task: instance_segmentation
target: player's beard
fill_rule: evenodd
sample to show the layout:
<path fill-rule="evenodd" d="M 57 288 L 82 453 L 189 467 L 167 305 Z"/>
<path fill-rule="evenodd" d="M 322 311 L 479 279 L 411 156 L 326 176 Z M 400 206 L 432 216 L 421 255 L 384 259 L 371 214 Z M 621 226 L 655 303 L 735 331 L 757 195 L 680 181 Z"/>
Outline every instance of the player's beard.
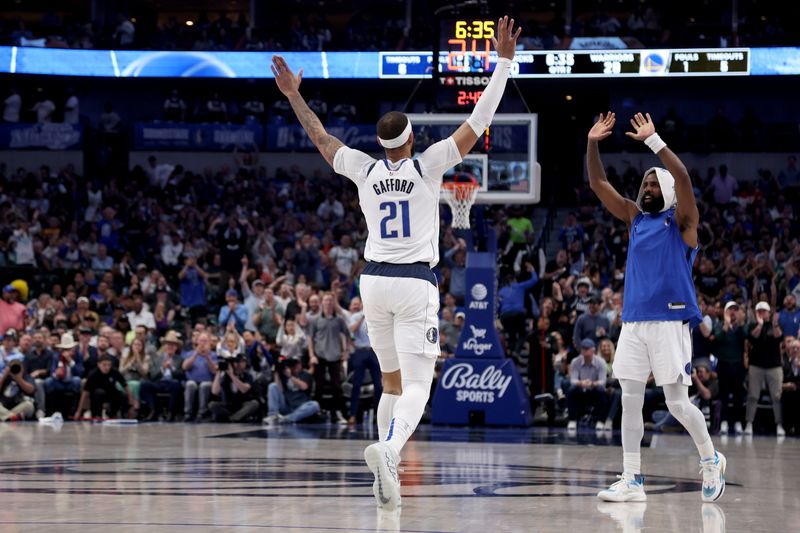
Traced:
<path fill-rule="evenodd" d="M 644 199 L 642 201 L 642 209 L 646 212 L 652 214 L 657 214 L 661 212 L 664 206 L 664 200 L 662 196 L 654 197 L 648 201 Z"/>

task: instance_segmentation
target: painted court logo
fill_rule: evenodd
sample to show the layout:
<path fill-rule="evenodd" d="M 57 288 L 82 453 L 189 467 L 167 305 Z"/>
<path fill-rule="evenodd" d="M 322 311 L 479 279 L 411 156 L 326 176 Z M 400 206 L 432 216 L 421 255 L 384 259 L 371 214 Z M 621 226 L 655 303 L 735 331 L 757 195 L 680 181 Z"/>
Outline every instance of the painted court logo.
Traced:
<path fill-rule="evenodd" d="M 434 344 L 438 341 L 438 329 L 435 327 L 430 327 L 426 332 L 426 338 L 429 343 Z"/>

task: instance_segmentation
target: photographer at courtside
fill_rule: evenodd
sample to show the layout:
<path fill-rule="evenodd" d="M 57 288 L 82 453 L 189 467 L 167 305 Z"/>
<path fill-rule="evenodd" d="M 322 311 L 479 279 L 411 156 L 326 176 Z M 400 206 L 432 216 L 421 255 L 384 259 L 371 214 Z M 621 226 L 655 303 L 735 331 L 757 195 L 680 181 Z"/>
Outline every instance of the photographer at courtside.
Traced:
<path fill-rule="evenodd" d="M 35 407 L 33 398 L 36 388 L 34 379 L 25 371 L 23 363 L 20 359 L 12 359 L 7 365 L 0 376 L 0 421 L 12 421 L 28 419 L 33 416 Z"/>
<path fill-rule="evenodd" d="M 241 353 L 232 358 L 220 359 L 210 392 L 215 396 L 221 397 L 221 401 L 211 401 L 208 406 L 216 421 L 221 422 L 227 421 L 234 422 L 241 422 L 246 420 L 258 411 L 259 403 L 254 394 L 253 386 L 254 380 L 247 368 L 247 357 Z"/>

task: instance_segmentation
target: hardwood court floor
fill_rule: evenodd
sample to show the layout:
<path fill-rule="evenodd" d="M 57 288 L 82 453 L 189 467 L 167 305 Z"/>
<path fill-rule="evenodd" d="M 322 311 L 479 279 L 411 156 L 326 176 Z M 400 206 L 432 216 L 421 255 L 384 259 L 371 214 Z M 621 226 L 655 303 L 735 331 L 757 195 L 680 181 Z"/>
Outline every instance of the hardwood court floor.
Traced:
<path fill-rule="evenodd" d="M 649 501 L 645 504 L 601 504 L 594 496 L 597 490 L 614 481 L 622 460 L 618 434 L 598 437 L 592 432 L 570 437 L 563 430 L 529 429 L 456 429 L 421 427 L 418 439 L 407 445 L 402 466 L 403 506 L 401 517 L 377 513 L 371 491 L 372 478 L 362 461 L 362 450 L 375 433 L 332 426 L 299 426 L 265 429 L 251 425 L 142 424 L 134 427 L 69 423 L 57 428 L 28 423 L 0 424 L 0 532 L 54 532 L 211 531 L 339 532 L 389 531 L 422 532 L 606 532 L 767 532 L 800 531 L 800 438 L 714 438 L 728 458 L 728 488 L 718 505 L 701 505 L 696 451 L 688 435 L 650 436 L 642 453 Z"/>

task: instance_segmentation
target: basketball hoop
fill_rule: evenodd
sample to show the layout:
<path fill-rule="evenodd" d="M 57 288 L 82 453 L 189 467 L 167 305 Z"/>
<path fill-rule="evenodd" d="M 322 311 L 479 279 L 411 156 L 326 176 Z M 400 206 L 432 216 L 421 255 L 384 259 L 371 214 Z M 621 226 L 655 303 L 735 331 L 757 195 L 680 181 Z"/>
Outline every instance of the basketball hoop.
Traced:
<path fill-rule="evenodd" d="M 470 178 L 471 181 L 461 181 L 447 182 L 442 184 L 442 195 L 451 209 L 453 217 L 452 223 L 452 227 L 456 229 L 469 229 L 470 225 L 469 214 L 480 187 L 476 180 Z"/>

